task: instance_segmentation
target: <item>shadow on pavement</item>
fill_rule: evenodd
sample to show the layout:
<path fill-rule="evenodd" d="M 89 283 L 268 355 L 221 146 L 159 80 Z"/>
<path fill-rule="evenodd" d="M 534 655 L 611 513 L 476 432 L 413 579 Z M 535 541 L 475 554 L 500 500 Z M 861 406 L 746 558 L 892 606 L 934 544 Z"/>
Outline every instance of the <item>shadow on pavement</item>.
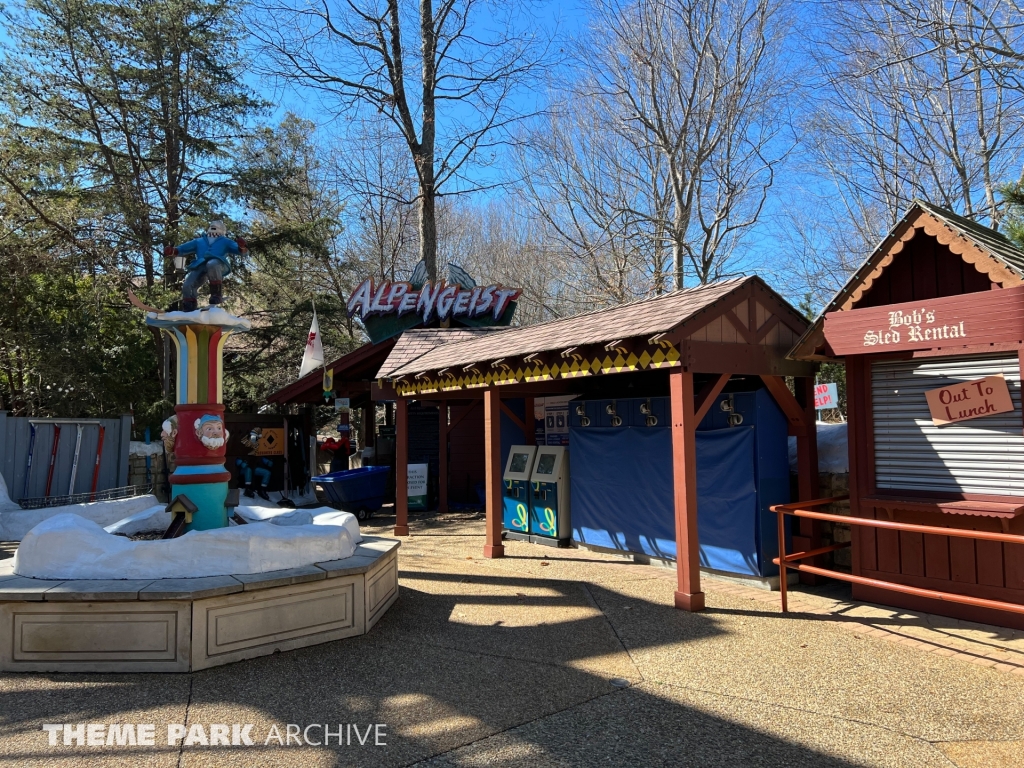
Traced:
<path fill-rule="evenodd" d="M 189 675 L 81 675 L 9 674 L 0 676 L 0 765 L 104 765 L 119 760 L 132 765 L 404 766 L 423 761 L 432 766 L 493 765 L 564 766 L 807 766 L 826 768 L 853 765 L 680 701 L 679 692 L 642 682 L 606 616 L 595 605 L 627 601 L 650 615 L 645 623 L 656 628 L 647 638 L 649 645 L 700 641 L 722 633 L 714 613 L 690 614 L 578 582 L 484 574 L 403 572 L 401 598 L 367 636 L 238 663 Z M 49 748 L 41 727 L 43 723 L 157 723 L 158 747 Z M 265 746 L 263 742 L 274 723 L 283 735 L 287 724 L 386 724 L 386 746 Z M 255 747 L 167 747 L 166 723 L 185 722 L 189 724 L 252 723 Z M 619 689 L 610 681 L 626 677 L 634 686 Z"/>

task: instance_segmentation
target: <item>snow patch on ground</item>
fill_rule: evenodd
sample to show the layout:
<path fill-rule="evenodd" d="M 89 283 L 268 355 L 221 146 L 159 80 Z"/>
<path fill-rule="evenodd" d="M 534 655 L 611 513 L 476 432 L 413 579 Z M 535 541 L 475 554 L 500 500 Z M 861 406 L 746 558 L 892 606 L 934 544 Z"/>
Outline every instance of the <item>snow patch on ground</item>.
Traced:
<path fill-rule="evenodd" d="M 160 455 L 163 451 L 163 444 L 159 441 L 147 443 L 146 442 L 130 440 L 129 455 L 136 455 L 149 456 Z"/>
<path fill-rule="evenodd" d="M 206 531 L 193 531 L 175 539 L 152 541 L 134 541 L 110 534 L 94 522 L 73 514 L 61 514 L 42 522 L 25 536 L 15 555 L 14 572 L 21 576 L 49 579 L 139 579 L 180 578 L 268 572 L 350 557 L 354 554 L 356 544 L 346 525 L 246 525 Z"/>
<path fill-rule="evenodd" d="M 849 464 L 847 438 L 848 434 L 848 423 L 833 423 L 817 422 L 817 444 L 819 471 L 823 473 L 841 474 L 849 472 Z M 788 440 L 789 463 L 791 472 L 797 472 L 797 461 L 796 438 L 791 436 Z"/>

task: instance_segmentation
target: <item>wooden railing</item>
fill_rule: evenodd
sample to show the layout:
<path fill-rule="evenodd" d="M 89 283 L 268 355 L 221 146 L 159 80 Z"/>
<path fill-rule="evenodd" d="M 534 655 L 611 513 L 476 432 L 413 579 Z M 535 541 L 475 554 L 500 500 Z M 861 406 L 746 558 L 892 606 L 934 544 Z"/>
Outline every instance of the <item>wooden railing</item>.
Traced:
<path fill-rule="evenodd" d="M 799 562 L 830 552 L 849 547 L 849 542 L 788 554 L 785 549 L 785 515 L 796 517 L 890 530 L 1018 544 L 1024 545 L 1024 536 L 1019 535 L 914 524 L 816 512 L 808 508 L 824 506 L 850 498 L 846 495 L 836 497 L 771 506 L 770 510 L 777 514 L 780 557 L 772 559 L 780 568 L 780 590 L 783 613 L 788 611 L 787 569 L 810 573 L 849 582 L 931 599 L 1020 614 L 1024 614 L 1024 605 L 905 585 L 818 567 Z"/>

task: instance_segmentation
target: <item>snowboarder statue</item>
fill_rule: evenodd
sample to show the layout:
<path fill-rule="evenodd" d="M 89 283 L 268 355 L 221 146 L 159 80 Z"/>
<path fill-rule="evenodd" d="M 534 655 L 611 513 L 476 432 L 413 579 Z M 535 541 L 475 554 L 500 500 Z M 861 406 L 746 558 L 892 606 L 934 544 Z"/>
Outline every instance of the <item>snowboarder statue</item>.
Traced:
<path fill-rule="evenodd" d="M 165 250 L 165 256 L 183 256 L 195 253 L 196 258 L 188 264 L 182 292 L 181 311 L 196 311 L 198 303 L 198 290 L 205 282 L 209 282 L 210 292 L 209 302 L 211 306 L 219 304 L 223 301 L 223 278 L 232 272 L 227 254 L 244 254 L 248 251 L 245 241 L 241 238 L 231 239 L 226 236 L 226 226 L 222 220 L 213 220 L 209 224 L 206 236 L 197 238 L 176 247 L 168 246 Z"/>

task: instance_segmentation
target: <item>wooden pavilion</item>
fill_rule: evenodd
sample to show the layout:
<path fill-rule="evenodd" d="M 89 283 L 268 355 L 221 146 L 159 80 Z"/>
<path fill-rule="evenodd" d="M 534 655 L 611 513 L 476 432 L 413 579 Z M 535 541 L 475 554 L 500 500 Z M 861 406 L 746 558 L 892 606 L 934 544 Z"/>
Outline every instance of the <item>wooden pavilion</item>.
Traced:
<path fill-rule="evenodd" d="M 396 535 L 409 535 L 406 481 L 410 401 L 437 402 L 440 423 L 451 425 L 448 403 L 482 402 L 486 480 L 486 557 L 502 557 L 501 414 L 514 417 L 529 441 L 533 397 L 566 394 L 670 396 L 672 456 L 678 583 L 675 606 L 696 612 L 705 606 L 700 584 L 697 532 L 695 428 L 733 376 L 759 379 L 786 415 L 791 433 L 797 437 L 800 499 L 813 499 L 818 491 L 813 391 L 815 363 L 786 359 L 786 353 L 807 328 L 809 322 L 756 276 L 717 282 L 619 306 L 531 326 L 492 330 L 473 338 L 462 337 L 439 345 L 438 331 L 412 330 L 403 334 L 380 369 L 374 398 L 396 401 Z M 808 550 L 819 544 L 816 524 L 804 520 L 793 545 Z M 525 420 L 503 409 L 503 400 L 526 399 Z M 788 376 L 795 377 L 795 397 L 785 383 Z"/>

